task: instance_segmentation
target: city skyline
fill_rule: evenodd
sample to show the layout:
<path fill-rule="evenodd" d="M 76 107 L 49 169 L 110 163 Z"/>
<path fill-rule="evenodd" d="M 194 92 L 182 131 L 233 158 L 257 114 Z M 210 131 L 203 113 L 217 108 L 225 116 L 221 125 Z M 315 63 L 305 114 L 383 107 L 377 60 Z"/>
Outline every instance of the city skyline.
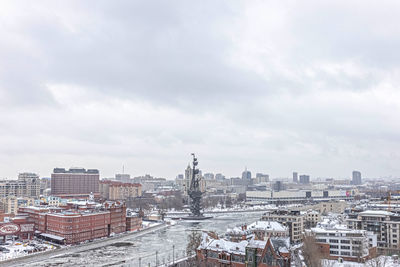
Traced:
<path fill-rule="evenodd" d="M 49 176 L 53 168 L 59 166 L 84 166 L 100 169 L 103 176 L 113 176 L 125 164 L 127 173 L 136 174 L 150 173 L 154 176 L 172 178 L 183 171 L 192 151 L 201 157 L 203 170 L 223 173 L 228 177 L 239 176 L 245 165 L 254 172 L 267 172 L 273 177 L 290 176 L 294 170 L 316 177 L 350 177 L 353 170 L 361 170 L 365 177 L 400 177 L 400 92 L 397 87 L 400 81 L 398 16 L 399 2 L 391 0 L 379 5 L 368 3 L 353 6 L 344 1 L 329 3 L 310 1 L 299 3 L 245 2 L 237 1 L 188 3 L 98 1 L 95 5 L 79 1 L 35 3 L 4 0 L 0 5 L 1 26 L 0 57 L 0 178 L 12 178 L 25 171 L 36 172 L 43 176 Z"/>
<path fill-rule="evenodd" d="M 321 176 L 313 176 L 308 173 L 297 172 L 293 172 L 287 176 L 283 175 L 272 175 L 268 172 L 250 170 L 246 166 L 241 173 L 228 176 L 225 172 L 221 171 L 215 172 L 207 170 L 203 171 L 200 167 L 200 174 L 201 172 L 204 179 L 209 179 L 208 176 L 213 174 L 215 180 L 217 174 L 222 174 L 226 179 L 237 178 L 243 179 L 243 172 L 249 172 L 252 179 L 256 179 L 258 175 L 267 175 L 271 179 L 275 181 L 280 179 L 284 179 L 290 182 L 294 182 L 292 174 L 296 173 L 300 176 L 309 176 L 311 181 L 316 181 L 320 179 L 345 179 L 351 181 L 354 179 L 354 173 L 360 173 L 364 179 L 378 179 L 376 178 L 392 179 L 399 178 L 397 177 L 382 177 L 384 176 L 376 177 L 366 176 L 361 172 L 354 170 L 351 171 L 349 175 L 340 177 L 328 176 L 329 175 Z M 110 179 L 121 180 L 116 176 L 127 175 L 132 179 L 136 177 L 143 177 L 149 175 L 155 178 L 164 178 L 168 180 L 175 180 L 179 176 L 184 177 L 181 179 L 184 179 L 186 169 L 182 172 L 178 172 L 175 176 L 171 177 L 162 176 L 158 176 L 148 172 L 143 173 L 139 174 L 135 173 L 134 174 L 127 172 L 115 172 L 110 175 L 104 175 L 101 171 L 101 169 L 98 169 L 100 175 L 100 179 Z M 30 173 L 27 171 L 18 172 L 16 177 L 0 177 L 0 181 L 2 179 L 17 180 L 20 174 Z M 31 173 L 37 175 L 41 178 L 50 178 L 52 174 L 54 169 L 60 169 L 57 167 L 53 168 L 49 175 L 42 175 L 37 172 L 29 172 Z M 85 169 L 89 170 L 94 168 L 78 167 L 69 167 L 72 169 Z"/>

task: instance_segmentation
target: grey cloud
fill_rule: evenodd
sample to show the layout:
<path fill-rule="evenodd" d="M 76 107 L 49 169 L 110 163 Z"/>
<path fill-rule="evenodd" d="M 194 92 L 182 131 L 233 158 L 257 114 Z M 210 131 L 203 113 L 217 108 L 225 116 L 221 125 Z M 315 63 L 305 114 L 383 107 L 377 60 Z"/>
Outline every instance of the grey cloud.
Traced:
<path fill-rule="evenodd" d="M 183 169 L 190 152 L 197 151 L 203 157 L 204 167 L 234 175 L 245 165 L 277 175 L 285 175 L 295 168 L 317 175 L 344 175 L 360 165 L 372 175 L 400 174 L 400 170 L 394 163 L 398 161 L 398 107 L 400 95 L 396 91 L 398 80 L 398 45 L 399 41 L 397 5 L 393 0 L 378 6 L 362 3 L 352 6 L 345 1 L 327 5 L 313 0 L 296 6 L 289 3 L 227 1 L 223 2 L 89 1 L 47 2 L 43 4 L 21 4 L 11 1 L 3 8 L 0 45 L 0 156 L 4 162 L 0 167 L 8 173 L 16 173 L 17 161 L 22 161 L 25 168 L 39 168 L 43 174 L 54 166 L 98 164 L 108 176 L 124 161 L 132 165 L 135 172 L 157 172 L 162 177 L 161 168 L 170 178 Z M 375 159 L 377 167 L 370 166 Z"/>

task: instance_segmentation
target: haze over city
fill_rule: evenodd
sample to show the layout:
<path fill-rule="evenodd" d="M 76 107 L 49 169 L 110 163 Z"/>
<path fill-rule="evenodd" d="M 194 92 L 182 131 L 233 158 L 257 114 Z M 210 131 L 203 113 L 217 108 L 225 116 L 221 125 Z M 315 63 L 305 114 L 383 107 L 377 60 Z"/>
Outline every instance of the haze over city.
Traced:
<path fill-rule="evenodd" d="M 201 158 L 201 170 L 211 172 L 221 172 L 228 177 L 239 177 L 246 165 L 251 171 L 268 173 L 273 177 L 290 177 L 293 170 L 316 177 L 339 177 L 350 178 L 352 170 L 361 170 L 365 177 L 400 176 L 400 121 L 399 28 L 399 1 L 382 1 L 379 5 L 364 1 L 324 3 L 320 1 L 292 2 L 248 1 L 196 2 L 128 1 L 2 1 L 0 5 L 0 177 L 14 179 L 19 172 L 30 171 L 49 177 L 54 167 L 82 167 L 99 169 L 102 177 L 111 177 L 125 166 L 126 172 L 135 175 L 149 174 L 170 179 L 183 172 L 189 161 L 190 152 L 196 152 Z"/>

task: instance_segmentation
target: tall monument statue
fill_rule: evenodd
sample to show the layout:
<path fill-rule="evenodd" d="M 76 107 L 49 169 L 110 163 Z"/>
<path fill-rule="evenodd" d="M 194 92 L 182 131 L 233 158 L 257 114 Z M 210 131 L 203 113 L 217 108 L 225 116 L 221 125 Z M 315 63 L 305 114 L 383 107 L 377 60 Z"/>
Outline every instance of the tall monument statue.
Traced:
<path fill-rule="evenodd" d="M 201 212 L 201 207 L 202 193 L 200 187 L 200 180 L 199 171 L 196 167 L 198 164 L 197 158 L 196 158 L 194 153 L 192 153 L 193 159 L 193 169 L 192 174 L 189 191 L 188 194 L 190 198 L 190 205 L 191 217 L 203 217 L 203 216 Z"/>

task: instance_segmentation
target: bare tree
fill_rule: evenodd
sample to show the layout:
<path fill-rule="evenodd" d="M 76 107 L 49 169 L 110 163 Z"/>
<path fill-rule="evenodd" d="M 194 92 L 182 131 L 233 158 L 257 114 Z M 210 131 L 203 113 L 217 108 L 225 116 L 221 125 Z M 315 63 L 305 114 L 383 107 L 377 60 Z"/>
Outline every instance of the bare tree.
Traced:
<path fill-rule="evenodd" d="M 186 249 L 187 256 L 196 254 L 197 249 L 200 245 L 201 241 L 201 233 L 200 233 L 196 231 L 192 231 L 190 235 L 189 233 L 188 239 L 188 243 Z"/>
<path fill-rule="evenodd" d="M 305 235 L 303 240 L 303 244 L 302 251 L 305 263 L 306 263 L 308 267 L 320 267 L 322 266 L 321 262 L 323 257 L 322 256 L 319 245 L 317 244 L 315 239 L 314 236 L 309 236 Z"/>
<path fill-rule="evenodd" d="M 376 258 L 369 260 L 366 264 L 366 266 L 371 267 L 385 267 L 388 259 L 388 256 L 383 255 Z"/>
<path fill-rule="evenodd" d="M 198 266 L 200 265 L 196 255 L 197 250 L 200 245 L 202 236 L 200 235 L 202 234 L 196 231 L 192 231 L 190 235 L 188 237 L 188 243 L 186 249 L 186 251 L 188 258 L 187 262 L 189 266 Z"/>

